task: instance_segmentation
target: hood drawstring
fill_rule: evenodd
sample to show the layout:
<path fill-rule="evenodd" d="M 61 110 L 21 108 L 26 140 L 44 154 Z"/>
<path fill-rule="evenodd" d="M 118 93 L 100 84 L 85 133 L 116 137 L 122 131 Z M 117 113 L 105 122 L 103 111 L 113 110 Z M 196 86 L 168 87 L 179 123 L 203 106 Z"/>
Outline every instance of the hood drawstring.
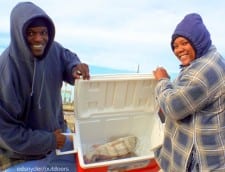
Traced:
<path fill-rule="evenodd" d="M 38 105 L 39 109 L 43 108 L 41 106 L 41 97 L 43 90 L 45 78 L 45 68 L 44 71 L 42 75 L 41 87 L 40 92 L 40 93 L 38 101 Z"/>
<path fill-rule="evenodd" d="M 44 70 L 42 74 L 41 85 L 40 92 L 38 100 L 38 108 L 41 109 L 42 108 L 41 105 L 41 98 L 43 90 L 45 79 L 45 68 L 44 66 Z M 35 60 L 34 63 L 34 72 L 32 82 L 32 87 L 30 95 L 32 97 L 34 93 L 34 88 L 36 76 L 37 68 L 37 60 Z"/>
<path fill-rule="evenodd" d="M 35 85 L 34 81 L 35 83 L 36 71 L 36 60 L 34 60 L 34 72 L 32 82 L 32 86 L 30 95 L 32 98 L 34 91 L 34 83 Z"/>

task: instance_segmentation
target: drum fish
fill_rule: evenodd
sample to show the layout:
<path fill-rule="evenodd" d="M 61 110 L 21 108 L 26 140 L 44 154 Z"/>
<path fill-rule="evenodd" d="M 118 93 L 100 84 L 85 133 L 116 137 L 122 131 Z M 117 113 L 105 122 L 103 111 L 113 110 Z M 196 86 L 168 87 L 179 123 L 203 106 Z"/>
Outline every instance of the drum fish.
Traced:
<path fill-rule="evenodd" d="M 94 148 L 95 149 L 87 153 L 84 157 L 85 164 L 86 163 L 91 163 L 99 161 L 110 160 L 121 158 L 131 155 L 134 151 L 136 146 L 137 141 L 137 137 L 133 136 L 129 136 L 125 137 L 122 137 L 102 145 L 100 145 Z"/>

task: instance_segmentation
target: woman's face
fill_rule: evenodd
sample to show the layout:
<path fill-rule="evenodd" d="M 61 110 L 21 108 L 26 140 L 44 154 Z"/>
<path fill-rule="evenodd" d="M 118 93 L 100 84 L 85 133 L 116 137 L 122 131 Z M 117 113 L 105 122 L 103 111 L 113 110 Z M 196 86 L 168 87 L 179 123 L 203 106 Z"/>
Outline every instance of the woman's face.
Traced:
<path fill-rule="evenodd" d="M 173 51 L 176 56 L 180 61 L 182 66 L 187 66 L 195 59 L 196 53 L 195 55 L 195 51 L 194 49 L 190 43 L 186 38 L 182 37 L 177 37 L 173 43 L 173 49 L 174 47 Z"/>

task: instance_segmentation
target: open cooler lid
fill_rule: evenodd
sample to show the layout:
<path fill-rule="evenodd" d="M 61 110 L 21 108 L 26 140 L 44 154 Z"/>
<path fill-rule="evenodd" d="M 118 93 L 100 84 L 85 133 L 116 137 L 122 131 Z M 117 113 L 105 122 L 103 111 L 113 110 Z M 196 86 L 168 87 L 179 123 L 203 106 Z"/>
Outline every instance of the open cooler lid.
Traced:
<path fill-rule="evenodd" d="M 118 113 L 129 112 L 138 112 L 142 111 L 155 113 L 157 109 L 155 100 L 154 91 L 157 82 L 151 74 L 120 74 L 118 75 L 98 75 L 92 76 L 90 80 L 77 79 L 75 83 L 75 114 L 77 119 L 88 118 L 93 117 L 96 115 L 101 115 L 118 112 Z"/>

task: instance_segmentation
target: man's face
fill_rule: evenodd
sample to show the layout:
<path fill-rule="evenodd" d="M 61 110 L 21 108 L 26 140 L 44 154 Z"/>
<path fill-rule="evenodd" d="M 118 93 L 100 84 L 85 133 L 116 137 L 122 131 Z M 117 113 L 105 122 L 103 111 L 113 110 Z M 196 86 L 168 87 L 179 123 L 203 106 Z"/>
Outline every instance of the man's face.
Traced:
<path fill-rule="evenodd" d="M 47 45 L 49 39 L 48 32 L 48 28 L 44 26 L 40 26 L 36 27 L 30 27 L 28 28 L 26 33 L 26 37 L 28 44 L 29 47 L 32 53 L 35 57 L 39 57 L 42 56 Z"/>

